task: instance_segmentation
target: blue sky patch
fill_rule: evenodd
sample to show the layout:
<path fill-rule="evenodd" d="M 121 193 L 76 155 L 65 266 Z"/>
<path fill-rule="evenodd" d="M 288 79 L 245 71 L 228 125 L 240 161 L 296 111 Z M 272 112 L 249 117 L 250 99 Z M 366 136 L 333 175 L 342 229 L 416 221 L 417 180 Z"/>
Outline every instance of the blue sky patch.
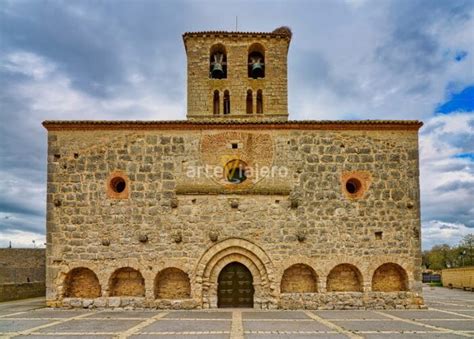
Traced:
<path fill-rule="evenodd" d="M 448 114 L 452 112 L 460 111 L 464 111 L 468 112 L 470 111 L 474 111 L 474 84 L 463 89 L 461 92 L 453 94 L 449 100 L 442 104 L 437 107 L 436 112 L 439 113 Z"/>
<path fill-rule="evenodd" d="M 454 156 L 456 158 L 468 159 L 472 161 L 474 161 L 474 153 L 459 153 Z"/>
<path fill-rule="evenodd" d="M 459 62 L 466 58 L 466 56 L 469 54 L 465 51 L 458 51 L 456 52 L 454 57 L 455 61 Z"/>

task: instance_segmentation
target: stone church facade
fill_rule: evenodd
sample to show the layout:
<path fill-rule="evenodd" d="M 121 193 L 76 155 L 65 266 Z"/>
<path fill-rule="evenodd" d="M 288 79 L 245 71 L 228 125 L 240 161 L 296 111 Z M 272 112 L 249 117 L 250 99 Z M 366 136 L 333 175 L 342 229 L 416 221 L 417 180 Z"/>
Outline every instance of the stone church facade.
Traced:
<path fill-rule="evenodd" d="M 300 309 L 417 308 L 423 304 L 421 292 L 420 216 L 418 154 L 419 121 L 288 121 L 287 96 L 287 54 L 292 34 L 287 28 L 281 28 L 269 33 L 227 32 L 198 32 L 183 34 L 188 60 L 188 120 L 168 121 L 47 121 L 43 123 L 48 132 L 47 242 L 47 301 L 50 306 L 89 307 L 151 307 L 180 309 L 234 307 Z"/>

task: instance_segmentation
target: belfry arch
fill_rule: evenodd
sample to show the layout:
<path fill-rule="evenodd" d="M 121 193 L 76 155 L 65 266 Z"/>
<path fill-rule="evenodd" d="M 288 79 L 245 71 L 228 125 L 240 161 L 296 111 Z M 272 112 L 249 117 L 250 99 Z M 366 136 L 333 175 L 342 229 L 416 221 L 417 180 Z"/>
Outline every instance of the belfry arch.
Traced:
<path fill-rule="evenodd" d="M 250 272 L 253 278 L 254 296 L 254 308 L 276 308 L 277 301 L 275 293 L 277 289 L 276 281 L 273 274 L 274 270 L 273 265 L 270 259 L 263 249 L 256 245 L 246 240 L 233 238 L 221 241 L 210 248 L 202 255 L 197 264 L 193 282 L 196 286 L 197 294 L 201 296 L 202 304 L 203 308 L 218 308 L 218 277 L 222 270 L 228 265 L 232 263 L 238 263 L 244 265 Z"/>

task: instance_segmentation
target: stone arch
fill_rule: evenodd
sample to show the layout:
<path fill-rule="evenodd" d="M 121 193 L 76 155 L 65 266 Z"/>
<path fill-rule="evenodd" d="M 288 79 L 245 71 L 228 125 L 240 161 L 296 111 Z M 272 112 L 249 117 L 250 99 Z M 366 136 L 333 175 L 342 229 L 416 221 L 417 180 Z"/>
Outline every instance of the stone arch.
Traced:
<path fill-rule="evenodd" d="M 263 45 L 259 43 L 254 43 L 249 46 L 248 53 L 248 77 L 257 79 L 258 78 L 265 78 L 265 49 Z"/>
<path fill-rule="evenodd" d="M 281 293 L 313 293 L 317 292 L 317 276 L 314 270 L 309 266 L 305 264 L 298 263 L 291 266 L 286 269 L 283 274 L 281 281 L 280 289 Z"/>
<path fill-rule="evenodd" d="M 155 298 L 158 299 L 186 299 L 190 298 L 191 294 L 191 286 L 189 276 L 185 272 L 180 269 L 173 267 L 169 267 L 162 270 L 156 275 L 154 288 Z"/>
<path fill-rule="evenodd" d="M 233 238 L 222 241 L 216 244 L 207 250 L 198 261 L 194 277 L 198 295 L 201 294 L 204 308 L 217 307 L 217 291 L 218 275 L 225 266 L 233 262 L 237 262 L 246 266 L 252 274 L 255 293 L 254 296 L 254 306 L 263 308 L 272 307 L 269 305 L 276 305 L 274 269 L 271 261 L 267 254 L 258 246 L 246 240 Z"/>
<path fill-rule="evenodd" d="M 111 275 L 109 283 L 109 295 L 113 297 L 114 296 L 126 296 L 145 297 L 145 284 L 144 279 L 140 271 L 130 267 L 124 267 L 118 269 Z"/>
<path fill-rule="evenodd" d="M 213 45 L 210 49 L 209 57 L 210 55 L 209 64 L 209 75 L 211 79 L 223 79 L 227 78 L 227 52 L 225 47 L 222 43 L 218 43 Z"/>
<path fill-rule="evenodd" d="M 64 280 L 64 297 L 83 298 L 96 298 L 101 296 L 101 287 L 98 279 L 96 274 L 90 269 L 85 267 L 78 267 L 69 271 L 66 276 Z"/>
<path fill-rule="evenodd" d="M 358 268 L 351 264 L 344 263 L 336 266 L 332 269 L 327 277 L 327 292 L 362 292 L 363 281 L 362 276 Z"/>
<path fill-rule="evenodd" d="M 384 263 L 377 268 L 374 273 L 372 279 L 372 291 L 386 292 L 403 291 L 408 291 L 408 279 L 406 271 L 399 265 L 395 263 Z"/>

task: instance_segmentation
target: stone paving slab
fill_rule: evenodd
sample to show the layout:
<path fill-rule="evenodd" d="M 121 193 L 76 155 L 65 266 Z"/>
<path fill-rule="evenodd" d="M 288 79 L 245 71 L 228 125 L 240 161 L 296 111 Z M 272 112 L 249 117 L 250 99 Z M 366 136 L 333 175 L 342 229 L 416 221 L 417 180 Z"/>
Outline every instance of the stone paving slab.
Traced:
<path fill-rule="evenodd" d="M 17 319 L 26 318 L 37 318 L 58 319 L 62 319 L 74 317 L 78 316 L 85 313 L 90 312 L 86 310 L 60 310 L 50 309 L 42 308 L 44 309 L 39 309 L 19 314 L 15 314 L 4 317 L 0 319 L 6 319 L 13 318 Z"/>
<path fill-rule="evenodd" d="M 314 311 L 313 313 L 325 319 L 337 319 L 341 320 L 350 319 L 386 319 L 384 320 L 391 319 L 386 316 L 376 313 L 372 311 L 358 310 L 330 310 L 326 311 Z"/>
<path fill-rule="evenodd" d="M 213 311 L 209 312 L 199 311 L 175 311 L 168 314 L 163 318 L 178 319 L 232 319 L 232 312 Z"/>
<path fill-rule="evenodd" d="M 466 338 L 467 337 L 448 333 L 402 333 L 404 334 L 396 333 L 381 333 L 379 334 L 363 334 L 364 338 L 369 339 L 420 339 L 424 338 L 429 339 L 433 338 L 454 339 Z"/>
<path fill-rule="evenodd" d="M 389 314 L 400 318 L 407 319 L 458 319 L 463 317 L 460 316 L 439 311 L 433 310 L 414 310 L 416 311 L 408 310 L 395 310 L 393 311 L 380 311 L 383 313 Z"/>
<path fill-rule="evenodd" d="M 267 321 L 243 321 L 243 325 L 244 331 L 273 331 L 275 332 L 280 331 L 285 332 L 289 331 L 294 332 L 321 331 L 332 331 L 332 329 L 318 322 L 312 320 L 306 321 L 282 320 L 274 321 L 271 320 Z"/>
<path fill-rule="evenodd" d="M 464 319 L 462 320 L 458 319 L 456 320 L 420 320 L 416 321 L 418 322 L 439 327 L 441 327 L 454 330 L 467 331 L 474 331 L 474 320 L 472 319 Z"/>
<path fill-rule="evenodd" d="M 470 310 L 448 310 L 448 311 L 457 313 L 469 316 L 474 317 L 474 309 Z"/>
<path fill-rule="evenodd" d="M 244 320 L 249 319 L 310 319 L 304 312 L 300 311 L 252 311 L 245 311 L 241 313 Z"/>
<path fill-rule="evenodd" d="M 153 317 L 160 313 L 160 311 L 140 311 L 136 310 L 136 311 L 132 310 L 128 311 L 123 310 L 119 310 L 117 311 L 104 311 L 92 313 L 92 314 L 83 318 L 83 319 L 94 318 L 108 318 L 112 319 L 129 318 L 142 318 L 144 319 Z"/>
<path fill-rule="evenodd" d="M 395 331 L 399 332 L 408 331 L 424 331 L 431 330 L 421 325 L 417 325 L 408 323 L 401 321 L 392 320 L 382 321 L 367 321 L 349 320 L 344 321 L 334 321 L 332 322 L 347 330 L 354 331 Z"/>
<path fill-rule="evenodd" d="M 166 319 L 157 321 L 141 329 L 140 332 L 144 333 L 151 332 L 191 332 L 214 331 L 230 331 L 231 327 L 231 321 L 225 320 L 214 321 L 208 320 L 190 320 L 186 321 Z"/>
<path fill-rule="evenodd" d="M 322 333 L 300 334 L 263 334 L 257 334 L 251 333 L 253 334 L 245 334 L 244 338 L 247 339 L 302 339 L 317 338 L 340 339 L 345 339 L 349 337 L 341 334 L 329 333 Z"/>
<path fill-rule="evenodd" d="M 171 335 L 158 334 L 152 335 L 154 334 L 141 334 L 139 335 L 135 335 L 128 338 L 141 339 L 229 339 L 229 334 L 169 334 Z"/>
<path fill-rule="evenodd" d="M 433 308 L 445 310 L 474 310 L 474 307 L 470 307 L 466 305 L 458 304 L 450 304 L 442 303 L 444 304 L 438 303 L 430 303 L 426 305 L 430 308 Z"/>
<path fill-rule="evenodd" d="M 138 320 L 104 320 L 82 319 L 78 319 L 76 320 L 72 320 L 48 327 L 41 329 L 36 332 L 43 333 L 57 333 L 61 334 L 66 333 L 74 333 L 74 334 L 82 332 L 87 333 L 101 333 L 105 332 L 110 333 L 120 333 L 136 325 L 142 321 Z"/>
<path fill-rule="evenodd" d="M 52 321 L 46 320 L 12 320 L 0 319 L 0 333 L 14 332 L 26 330 L 32 328 L 50 323 Z"/>
<path fill-rule="evenodd" d="M 112 339 L 115 337 L 113 336 L 107 336 L 99 335 L 95 336 L 89 335 L 30 335 L 26 336 L 17 336 L 13 338 L 18 339 L 49 339 L 47 338 L 54 339 Z"/>

